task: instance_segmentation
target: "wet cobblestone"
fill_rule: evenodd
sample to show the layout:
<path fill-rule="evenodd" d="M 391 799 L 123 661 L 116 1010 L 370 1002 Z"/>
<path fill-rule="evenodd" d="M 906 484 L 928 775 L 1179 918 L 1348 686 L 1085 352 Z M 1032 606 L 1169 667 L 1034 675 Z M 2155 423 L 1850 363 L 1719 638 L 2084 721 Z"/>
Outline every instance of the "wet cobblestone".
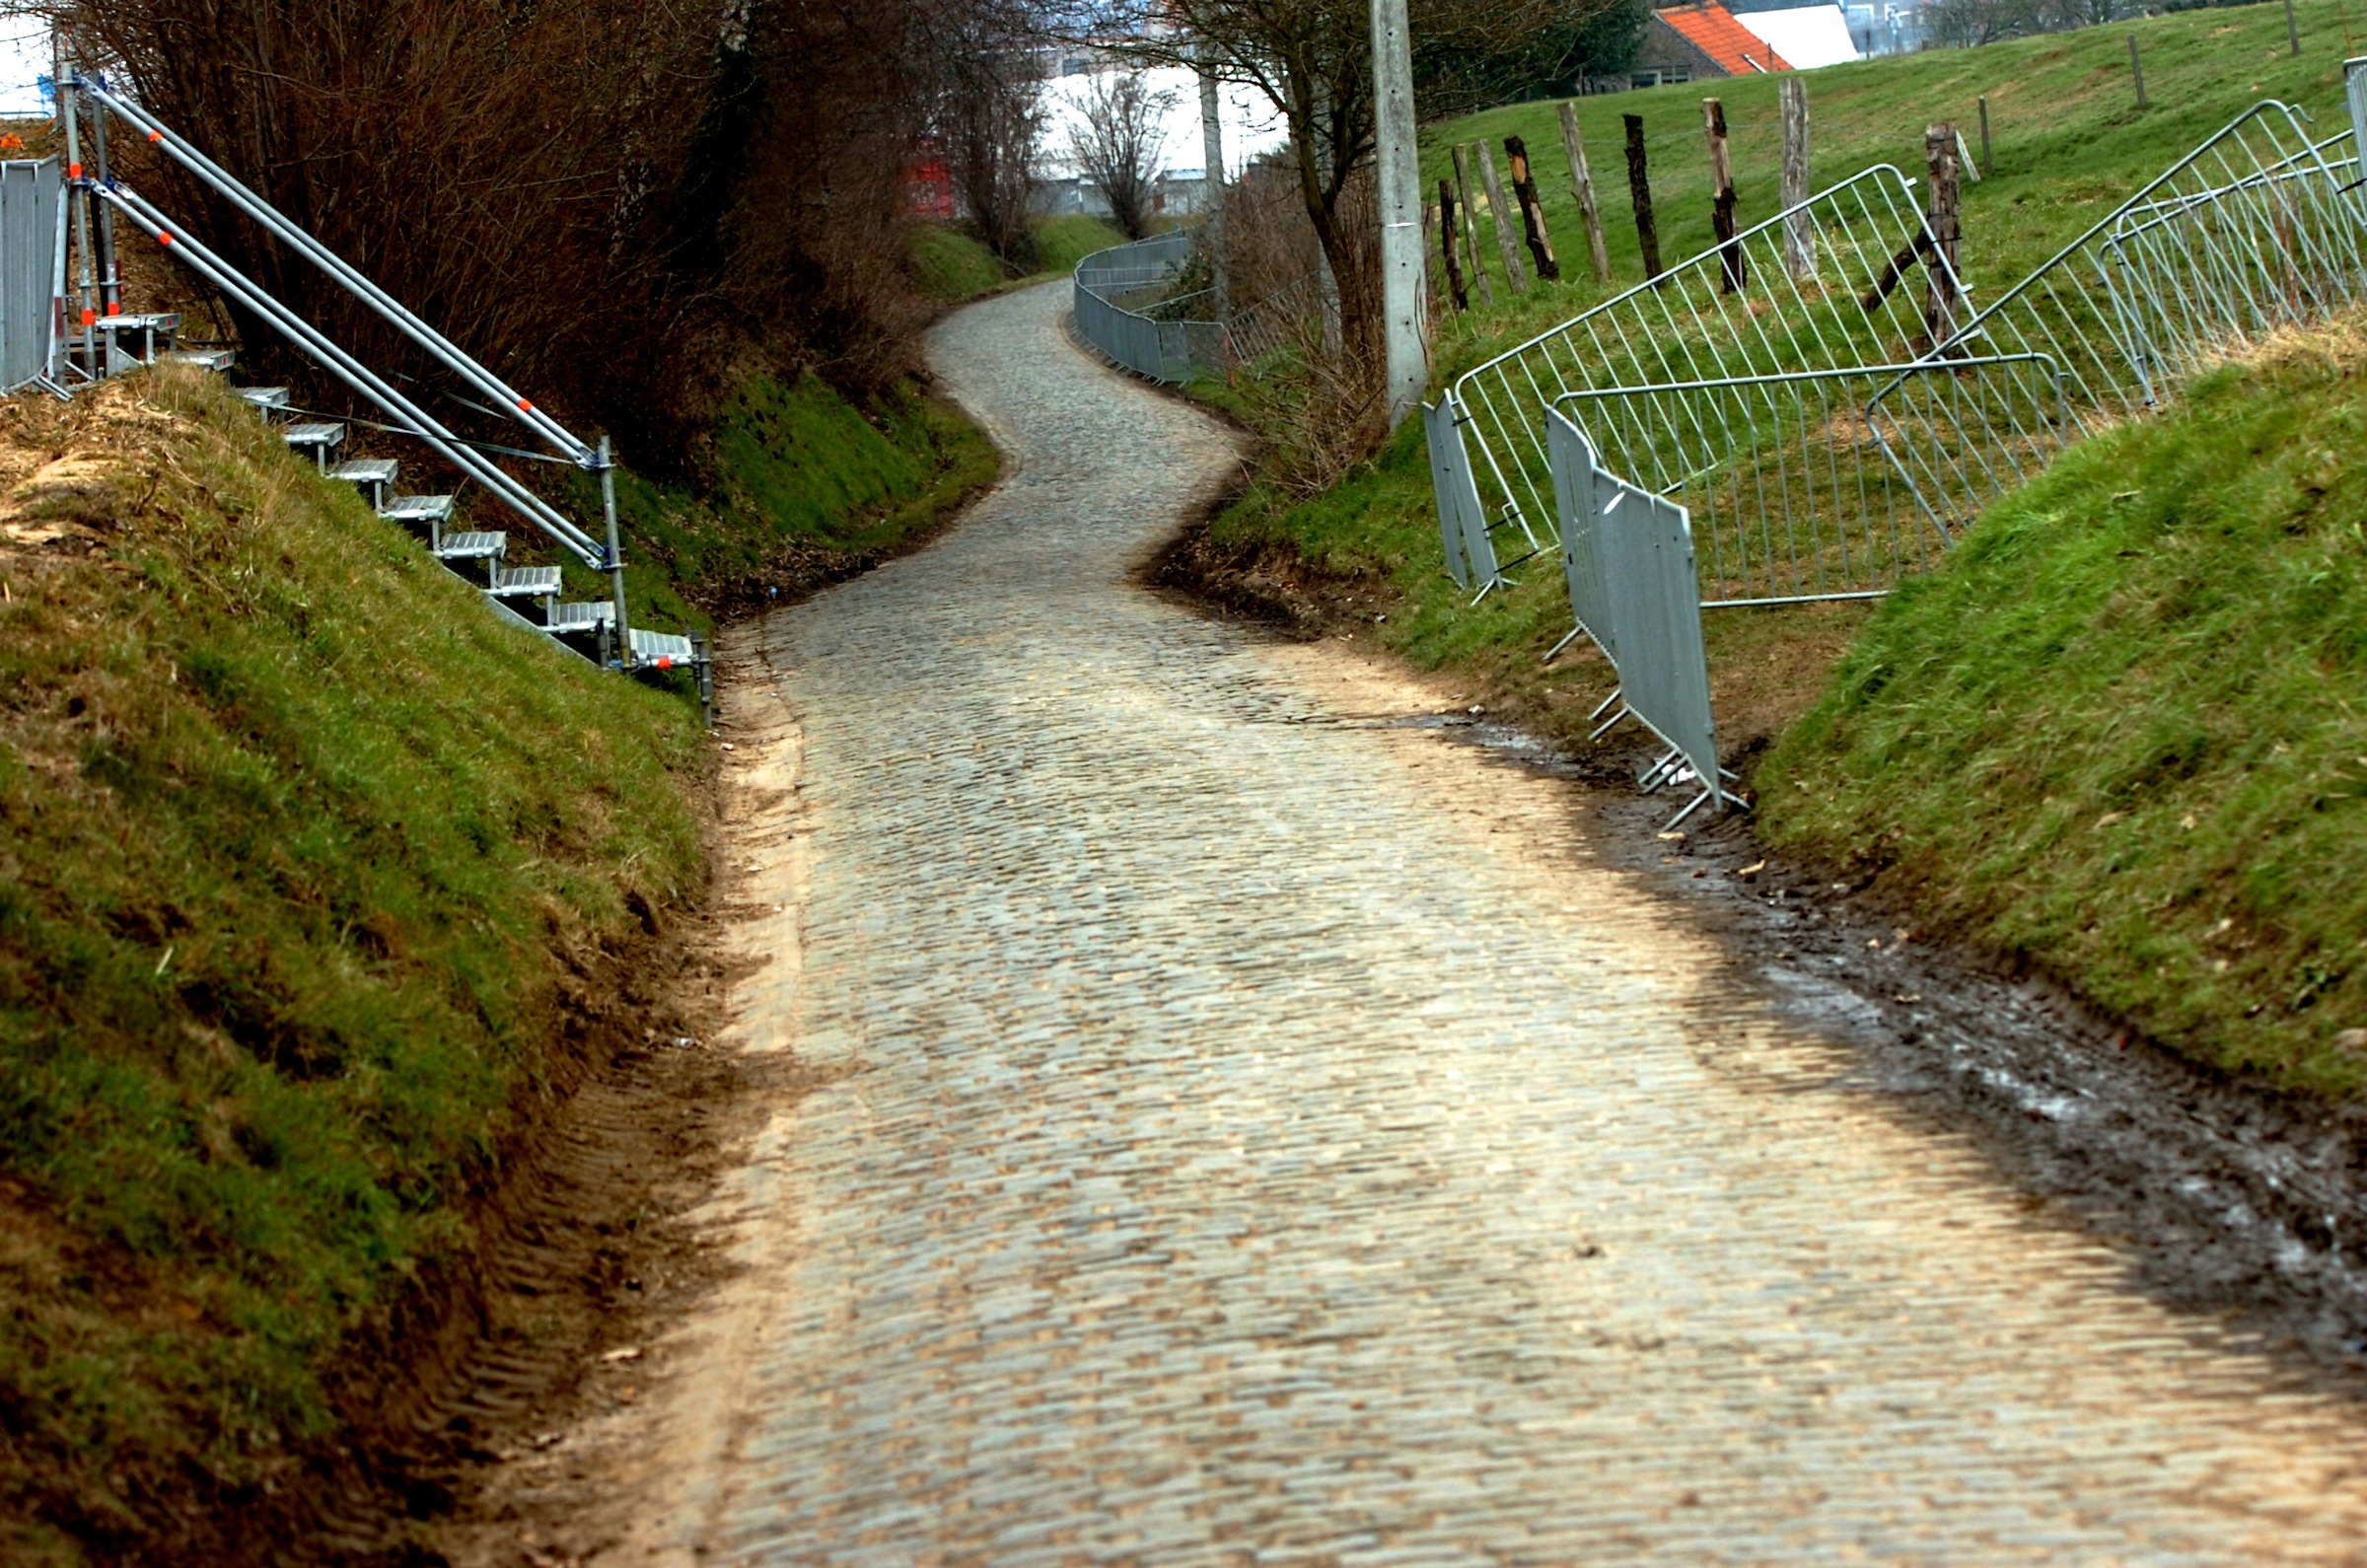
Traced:
<path fill-rule="evenodd" d="M 1427 695 L 1333 649 L 1275 646 L 1127 587 L 1126 574 L 1235 457 L 1210 420 L 1088 363 L 1061 335 L 1057 287 L 974 306 L 938 329 L 936 367 L 1006 451 L 1010 477 L 942 544 L 773 617 L 741 648 L 743 677 L 773 680 L 796 717 L 793 854 L 803 901 L 776 919 L 796 962 L 744 995 L 743 1046 L 787 1049 L 837 1075 L 763 1139 L 750 1183 L 771 1237 L 753 1250 L 786 1309 L 744 1325 L 681 1533 L 703 1562 L 831 1565 L 1902 1563 L 2214 1564 L 2367 1561 L 2367 1426 L 2353 1407 L 2133 1291 L 2110 1249 L 2034 1216 L 1966 1144 L 1913 1129 L 1848 1080 L 1846 1058 L 1747 995 L 1674 910 L 1585 858 L 1568 790 L 1403 723 Z"/>

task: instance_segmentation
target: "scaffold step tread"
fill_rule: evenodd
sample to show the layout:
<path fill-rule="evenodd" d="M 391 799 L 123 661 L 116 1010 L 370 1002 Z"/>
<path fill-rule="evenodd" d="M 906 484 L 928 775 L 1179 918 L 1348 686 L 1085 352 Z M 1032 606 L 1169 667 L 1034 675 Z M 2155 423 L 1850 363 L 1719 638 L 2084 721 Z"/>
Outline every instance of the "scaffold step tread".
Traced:
<path fill-rule="evenodd" d="M 381 515 L 389 520 L 406 524 L 439 524 L 451 517 L 457 499 L 451 494 L 420 494 L 395 497 L 388 503 Z"/>
<path fill-rule="evenodd" d="M 489 591 L 497 597 L 525 596 L 530 597 L 544 597 L 557 594 L 561 587 L 561 569 L 555 566 L 496 568 Z"/>
<path fill-rule="evenodd" d="M 446 534 L 434 551 L 438 558 L 448 561 L 456 559 L 480 559 L 500 556 L 505 553 L 507 534 L 499 532 L 463 531 Z"/>
<path fill-rule="evenodd" d="M 398 466 L 397 459 L 364 459 L 342 462 L 329 470 L 330 477 L 348 481 L 357 484 L 391 484 L 394 479 Z"/>

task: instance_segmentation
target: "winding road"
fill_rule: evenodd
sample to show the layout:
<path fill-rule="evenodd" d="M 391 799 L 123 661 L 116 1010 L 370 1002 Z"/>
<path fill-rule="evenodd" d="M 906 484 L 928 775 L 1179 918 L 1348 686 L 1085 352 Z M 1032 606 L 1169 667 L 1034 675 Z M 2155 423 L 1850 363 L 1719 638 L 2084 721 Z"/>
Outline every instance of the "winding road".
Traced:
<path fill-rule="evenodd" d="M 1913 1126 L 1851 1075 L 1847 1053 L 1786 1022 L 1659 895 L 1589 858 L 1581 795 L 1437 733 L 1438 694 L 1331 646 L 1285 646 L 1131 587 L 1129 575 L 1239 459 L 1215 422 L 1098 366 L 1064 336 L 1065 285 L 995 298 L 949 319 L 930 344 L 938 374 L 1007 455 L 1004 483 L 939 544 L 744 630 L 731 653 L 732 786 L 753 824 L 731 886 L 753 969 L 738 986 L 737 1047 L 793 1059 L 818 1085 L 773 1116 L 714 1213 L 742 1267 L 668 1357 L 629 1540 L 602 1560 L 766 1565 L 1927 1563 L 2232 1564 L 2367 1561 L 2367 1420 L 2216 1329 L 2138 1295 L 2105 1245 L 2044 1222 L 1964 1144 Z"/>

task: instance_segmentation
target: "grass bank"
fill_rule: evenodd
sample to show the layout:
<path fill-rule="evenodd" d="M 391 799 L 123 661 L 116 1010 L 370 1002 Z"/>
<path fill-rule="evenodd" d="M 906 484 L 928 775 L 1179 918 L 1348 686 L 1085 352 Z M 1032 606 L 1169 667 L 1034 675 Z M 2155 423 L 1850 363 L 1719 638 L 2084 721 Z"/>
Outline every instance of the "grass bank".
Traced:
<path fill-rule="evenodd" d="M 226 1529 L 345 1421 L 330 1383 L 341 1347 L 389 1336 L 407 1282 L 455 1264 L 470 1247 L 469 1202 L 566 1070 L 563 1024 L 591 967 L 704 888 L 703 850 L 688 802 L 702 769 L 695 710 L 495 623 L 469 590 L 342 486 L 321 478 L 219 384 L 169 369 L 108 387 L 66 407 L 23 397 L 0 408 L 0 1557 L 19 1562 L 130 1561 L 165 1536 Z"/>
<path fill-rule="evenodd" d="M 963 228 L 952 223 L 930 222 L 918 226 L 912 245 L 912 262 L 927 294 L 946 305 L 958 304 L 1003 289 L 1067 274 L 1089 253 L 1123 243 L 1124 234 L 1104 220 L 1079 213 L 1039 219 L 1035 225 L 1038 252 L 1035 271 L 1019 275 Z"/>
<path fill-rule="evenodd" d="M 952 406 L 909 384 L 859 407 L 810 373 L 792 383 L 758 375 L 746 379 L 717 413 L 692 478 L 660 484 L 627 471 L 617 474 L 617 497 L 631 602 L 659 620 L 706 629 L 714 620 L 849 576 L 923 538 L 997 474 L 992 444 Z M 574 500 L 579 517 L 599 517 L 599 495 L 588 479 L 579 479 Z M 577 592 L 596 598 L 601 589 L 585 574 Z"/>
<path fill-rule="evenodd" d="M 1872 869 L 1957 930 L 2071 978 L 2091 998 L 2198 1057 L 2343 1096 L 2367 1087 L 2367 726 L 2358 701 L 2367 662 L 2367 469 L 2355 461 L 2367 423 L 2367 323 L 2355 319 L 2204 378 L 2170 413 L 2092 439 L 1989 511 L 1938 572 L 1905 585 L 1881 607 L 1835 670 L 1829 689 L 1758 769 L 1761 830 L 1776 843 Z"/>

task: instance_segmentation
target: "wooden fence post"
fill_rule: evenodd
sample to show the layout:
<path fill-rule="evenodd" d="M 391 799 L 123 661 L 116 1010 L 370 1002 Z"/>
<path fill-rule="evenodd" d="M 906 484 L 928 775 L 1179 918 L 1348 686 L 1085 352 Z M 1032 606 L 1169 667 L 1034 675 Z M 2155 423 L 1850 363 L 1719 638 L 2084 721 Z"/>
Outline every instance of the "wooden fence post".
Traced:
<path fill-rule="evenodd" d="M 1443 178 L 1439 181 L 1439 231 L 1445 270 L 1455 309 L 1459 312 L 1468 312 L 1470 308 L 1468 290 L 1459 258 L 1456 241 L 1458 210 L 1452 181 Z"/>
<path fill-rule="evenodd" d="M 1960 249 L 1959 180 L 1959 144 L 1956 127 L 1951 121 L 1927 125 L 1926 150 L 1930 230 L 1937 253 L 1927 267 L 1928 287 L 1925 320 L 1931 349 L 1936 350 L 1948 342 L 1955 332 L 1958 302 L 1955 283 Z"/>
<path fill-rule="evenodd" d="M 1984 178 L 1993 173 L 1993 165 L 1988 101 L 1984 95 L 1978 98 L 1978 114 L 1980 134 L 1980 173 Z"/>
<path fill-rule="evenodd" d="M 1713 237 L 1719 243 L 1722 278 L 1721 293 L 1739 293 L 1747 283 L 1746 264 L 1742 249 L 1735 242 L 1738 199 L 1734 187 L 1722 100 L 1710 98 L 1701 101 L 1713 185 Z"/>
<path fill-rule="evenodd" d="M 1781 202 L 1787 210 L 1801 207 L 1811 195 L 1810 124 L 1805 81 L 1791 74 L 1780 82 L 1781 133 Z M 1806 211 L 1791 211 L 1785 220 L 1784 250 L 1787 274 L 1796 282 L 1812 281 L 1816 275 L 1816 243 L 1813 220 Z"/>
<path fill-rule="evenodd" d="M 1539 278 L 1543 281 L 1559 281 L 1560 270 L 1547 230 L 1524 138 L 1512 134 L 1503 139 L 1514 194 L 1521 211 L 1525 240 L 1534 260 Z"/>
<path fill-rule="evenodd" d="M 2143 108 L 2149 106 L 2143 77 L 2137 36 L 2132 33 L 2127 36 L 2128 49 L 2135 91 L 2136 107 Z"/>
<path fill-rule="evenodd" d="M 1496 303 L 1491 281 L 1484 267 L 1479 247 L 1476 209 L 1471 199 L 1472 184 L 1465 146 L 1458 144 L 1452 148 L 1451 158 L 1456 174 L 1457 191 L 1463 214 L 1465 245 L 1470 263 L 1470 270 L 1483 306 L 1492 310 Z"/>
<path fill-rule="evenodd" d="M 1625 133 L 1625 147 L 1631 201 L 1647 279 L 1657 281 L 1662 275 L 1657 230 L 1648 180 L 1647 160 L 1642 116 L 1630 113 L 1622 115 Z"/>
<path fill-rule="evenodd" d="M 1509 285 L 1515 294 L 1524 294 L 1528 286 L 1527 270 L 1519 255 L 1519 249 L 1507 220 L 1507 204 L 1501 180 L 1489 145 L 1483 141 L 1472 144 L 1488 201 L 1492 228 Z"/>
<path fill-rule="evenodd" d="M 1574 107 L 1566 101 L 1559 106 L 1560 128 L 1571 170 L 1573 188 L 1586 229 L 1595 279 L 1600 285 L 1612 282 L 1612 272 L 1595 191 Z"/>

